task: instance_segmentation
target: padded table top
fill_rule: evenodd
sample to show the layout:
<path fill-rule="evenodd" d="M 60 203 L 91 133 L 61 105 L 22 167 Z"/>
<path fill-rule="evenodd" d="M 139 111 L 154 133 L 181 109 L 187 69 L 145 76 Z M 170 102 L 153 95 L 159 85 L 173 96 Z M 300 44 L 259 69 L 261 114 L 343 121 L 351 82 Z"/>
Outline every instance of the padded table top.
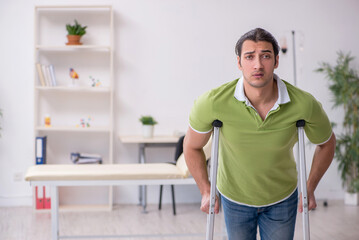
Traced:
<path fill-rule="evenodd" d="M 125 180 L 140 179 L 178 179 L 187 177 L 176 165 L 165 163 L 148 163 L 146 164 L 104 164 L 100 165 L 96 164 L 70 165 L 56 165 L 52 164 L 36 165 L 29 168 L 25 176 L 25 181 L 43 181 L 54 180 L 58 181 L 63 180 L 120 180 L 127 179 Z"/>

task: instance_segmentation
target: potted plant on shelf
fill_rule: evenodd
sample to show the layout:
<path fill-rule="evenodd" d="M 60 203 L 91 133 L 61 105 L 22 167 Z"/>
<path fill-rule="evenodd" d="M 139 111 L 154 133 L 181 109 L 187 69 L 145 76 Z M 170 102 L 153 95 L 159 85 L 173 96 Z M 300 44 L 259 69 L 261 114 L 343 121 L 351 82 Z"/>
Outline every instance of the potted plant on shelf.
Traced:
<path fill-rule="evenodd" d="M 340 172 L 341 178 L 346 189 L 345 203 L 351 205 L 358 205 L 359 197 L 359 114 L 358 110 L 359 106 L 359 77 L 357 71 L 349 66 L 354 57 L 351 57 L 350 54 L 345 54 L 339 51 L 336 65 L 332 66 L 328 63 L 321 63 L 319 68 L 315 71 L 324 73 L 330 82 L 329 88 L 334 96 L 334 107 L 344 106 L 344 119 L 343 124 L 344 133 L 338 136 L 335 155 L 336 159 L 339 163 L 338 168 Z"/>
<path fill-rule="evenodd" d="M 154 129 L 154 125 L 158 123 L 156 121 L 152 116 L 148 115 L 146 116 L 141 116 L 141 118 L 139 119 L 142 124 L 142 129 L 143 137 L 146 138 L 152 138 L 153 136 Z"/>
<path fill-rule="evenodd" d="M 68 41 L 66 44 L 67 45 L 83 45 L 80 42 L 81 37 L 86 33 L 86 30 L 87 26 L 82 26 L 78 23 L 76 19 L 74 20 L 76 25 L 73 25 L 67 24 L 66 27 L 68 33 L 67 37 Z"/>

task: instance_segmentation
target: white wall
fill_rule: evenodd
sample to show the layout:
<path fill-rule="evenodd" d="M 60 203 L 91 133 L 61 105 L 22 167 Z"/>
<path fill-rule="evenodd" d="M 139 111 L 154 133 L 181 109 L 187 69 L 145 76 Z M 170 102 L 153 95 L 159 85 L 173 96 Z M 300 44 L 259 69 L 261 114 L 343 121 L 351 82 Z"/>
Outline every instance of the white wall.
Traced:
<path fill-rule="evenodd" d="M 353 56 L 359 57 L 359 29 L 355 26 L 359 21 L 359 2 L 354 0 L 335 1 L 331 0 L 303 1 L 243 1 L 229 0 L 225 1 L 207 0 L 142 0 L 100 1 L 34 1 L 17 0 L 0 2 L 0 26 L 5 37 L 1 39 L 0 50 L 1 54 L 0 105 L 4 115 L 0 122 L 2 128 L 0 142 L 0 205 L 22 205 L 31 204 L 31 190 L 27 182 L 13 182 L 14 173 L 24 173 L 28 166 L 33 164 L 34 147 L 33 120 L 33 79 L 34 73 L 33 42 L 33 6 L 44 4 L 112 4 L 115 11 L 115 89 L 115 130 L 116 134 L 140 134 L 141 128 L 138 118 L 144 114 L 153 114 L 159 123 L 156 127 L 156 134 L 171 134 L 175 131 L 186 132 L 188 113 L 195 98 L 206 90 L 239 77 L 240 73 L 236 66 L 234 50 L 234 46 L 239 37 L 247 31 L 256 27 L 262 27 L 273 33 L 279 39 L 283 36 L 287 37 L 289 49 L 286 55 L 280 55 L 280 65 L 277 73 L 287 81 L 293 82 L 293 65 L 291 39 L 291 29 L 296 31 L 298 86 L 314 95 L 323 105 L 331 120 L 341 124 L 343 112 L 339 109 L 332 109 L 331 96 L 324 76 L 313 71 L 321 61 L 335 63 L 337 50 L 351 51 Z M 343 198 L 343 192 L 337 170 L 337 164 L 334 162 L 319 185 L 316 193 L 318 198 Z M 115 162 L 137 162 L 137 148 L 133 145 L 124 145 L 116 137 L 115 144 Z M 137 187 L 116 187 L 115 192 L 115 203 L 137 202 Z M 183 186 L 177 188 L 176 196 L 179 202 L 201 201 L 196 186 Z M 163 161 L 173 156 L 173 150 L 164 149 L 160 151 L 152 150 L 147 152 L 148 162 Z M 158 202 L 158 187 L 149 187 L 149 202 Z M 307 160 L 312 157 L 314 146 L 307 148 Z M 169 189 L 165 190 L 165 202 L 169 202 Z M 340 127 L 334 131 L 340 134 Z M 359 67 L 357 58 L 354 64 Z"/>

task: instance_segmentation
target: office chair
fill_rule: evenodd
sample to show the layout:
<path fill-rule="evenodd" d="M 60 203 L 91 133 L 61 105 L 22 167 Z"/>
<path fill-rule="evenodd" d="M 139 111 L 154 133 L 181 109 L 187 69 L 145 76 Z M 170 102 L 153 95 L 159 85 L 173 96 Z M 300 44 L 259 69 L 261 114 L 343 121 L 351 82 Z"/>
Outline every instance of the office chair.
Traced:
<path fill-rule="evenodd" d="M 169 162 L 172 164 L 176 164 L 176 163 L 178 159 L 181 155 L 183 152 L 183 141 L 185 136 L 181 136 L 183 137 L 180 137 L 176 145 L 176 148 L 174 160 L 176 160 L 173 162 Z M 176 215 L 175 195 L 174 192 L 174 185 L 171 185 L 172 199 L 173 214 Z M 159 201 L 159 205 L 158 209 L 161 210 L 162 202 L 162 195 L 163 185 L 160 185 L 160 192 Z"/>

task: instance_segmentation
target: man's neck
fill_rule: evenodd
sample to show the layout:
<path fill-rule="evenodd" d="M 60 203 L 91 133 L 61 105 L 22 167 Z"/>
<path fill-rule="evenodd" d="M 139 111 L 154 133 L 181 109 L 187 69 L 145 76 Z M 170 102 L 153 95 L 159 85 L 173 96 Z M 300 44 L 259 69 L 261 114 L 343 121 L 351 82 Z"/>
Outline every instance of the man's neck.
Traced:
<path fill-rule="evenodd" d="M 248 98 L 252 105 L 256 108 L 261 108 L 261 106 L 266 106 L 271 105 L 271 108 L 277 100 L 278 98 L 278 89 L 276 80 L 273 80 L 265 86 L 260 88 L 253 87 L 244 81 L 244 89 L 246 97 Z"/>

